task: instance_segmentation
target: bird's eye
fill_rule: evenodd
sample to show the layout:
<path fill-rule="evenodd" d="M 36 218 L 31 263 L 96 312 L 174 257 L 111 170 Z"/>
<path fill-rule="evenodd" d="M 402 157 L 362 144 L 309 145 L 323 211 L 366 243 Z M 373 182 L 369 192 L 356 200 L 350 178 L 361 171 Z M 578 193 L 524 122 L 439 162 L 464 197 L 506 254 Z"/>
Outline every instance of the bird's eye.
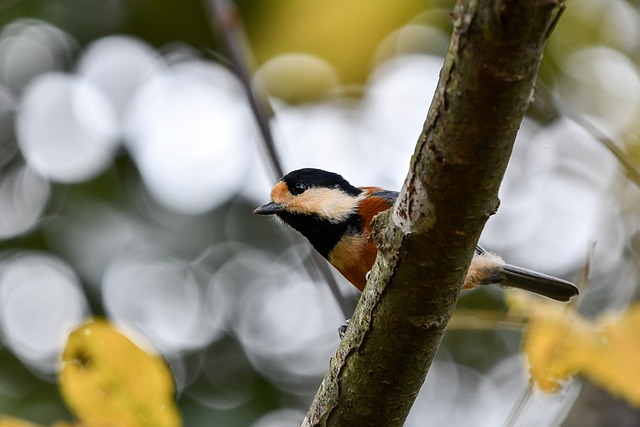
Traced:
<path fill-rule="evenodd" d="M 300 182 L 294 184 L 292 192 L 294 193 L 292 194 L 298 195 L 302 194 L 307 188 L 307 187 L 304 183 Z"/>

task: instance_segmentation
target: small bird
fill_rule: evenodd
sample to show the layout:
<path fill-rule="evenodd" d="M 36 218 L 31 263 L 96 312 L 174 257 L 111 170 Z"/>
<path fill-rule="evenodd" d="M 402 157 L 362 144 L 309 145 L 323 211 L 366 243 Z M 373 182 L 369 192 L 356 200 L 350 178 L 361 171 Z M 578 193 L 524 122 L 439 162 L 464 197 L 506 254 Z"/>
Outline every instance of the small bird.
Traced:
<path fill-rule="evenodd" d="M 392 207 L 399 193 L 377 187 L 355 187 L 338 174 L 318 169 L 306 168 L 293 171 L 284 176 L 271 190 L 271 201 L 255 209 L 253 213 L 259 215 L 272 215 L 307 238 L 314 248 L 336 268 L 345 278 L 362 292 L 366 284 L 368 273 L 373 266 L 377 253 L 377 248 L 372 235 L 372 219 L 379 213 Z M 559 301 L 568 301 L 578 294 L 578 288 L 568 281 L 504 263 L 501 257 L 478 246 L 464 280 L 463 289 L 472 289 L 482 285 L 491 284 L 522 289 Z"/>

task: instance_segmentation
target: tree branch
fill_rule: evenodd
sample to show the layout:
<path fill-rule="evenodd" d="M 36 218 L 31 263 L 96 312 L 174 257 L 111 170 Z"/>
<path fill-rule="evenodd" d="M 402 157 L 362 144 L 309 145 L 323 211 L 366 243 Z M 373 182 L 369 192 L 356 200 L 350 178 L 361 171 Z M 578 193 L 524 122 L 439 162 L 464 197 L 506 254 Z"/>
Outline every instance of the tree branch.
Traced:
<path fill-rule="evenodd" d="M 516 134 L 533 94 L 534 84 L 546 41 L 563 7 L 563 0 L 458 0 L 453 13 L 454 31 L 435 95 L 411 163 L 411 168 L 395 208 L 377 217 L 375 224 L 379 254 L 368 285 L 361 298 L 347 333 L 336 354 L 304 421 L 302 426 L 402 426 L 424 380 L 455 306 L 463 279 L 485 222 L 498 206 L 498 189 L 506 168 Z"/>

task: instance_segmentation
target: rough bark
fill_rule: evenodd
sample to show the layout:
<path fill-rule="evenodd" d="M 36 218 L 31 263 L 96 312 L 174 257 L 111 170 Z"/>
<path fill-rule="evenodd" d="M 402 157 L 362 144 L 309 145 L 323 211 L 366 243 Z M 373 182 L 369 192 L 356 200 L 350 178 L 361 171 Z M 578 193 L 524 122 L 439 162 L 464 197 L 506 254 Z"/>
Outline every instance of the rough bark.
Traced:
<path fill-rule="evenodd" d="M 425 378 L 457 301 L 462 281 L 484 224 L 498 206 L 498 189 L 507 165 L 517 131 L 533 94 L 534 84 L 546 41 L 563 6 L 563 0 L 459 0 L 453 12 L 454 30 L 437 89 L 411 162 L 411 166 L 396 207 L 376 219 L 376 231 L 379 253 L 367 287 L 363 293 L 346 335 L 337 352 L 304 421 L 302 426 L 402 426 Z"/>

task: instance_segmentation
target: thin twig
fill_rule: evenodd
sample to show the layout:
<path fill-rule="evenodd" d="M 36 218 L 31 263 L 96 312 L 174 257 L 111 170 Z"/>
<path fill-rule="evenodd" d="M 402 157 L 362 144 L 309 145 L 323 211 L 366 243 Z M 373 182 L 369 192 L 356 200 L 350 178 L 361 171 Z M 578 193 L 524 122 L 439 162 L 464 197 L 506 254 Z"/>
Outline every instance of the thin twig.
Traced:
<path fill-rule="evenodd" d="M 284 174 L 284 169 L 281 162 L 269 124 L 274 115 L 273 111 L 266 97 L 255 86 L 252 82 L 252 67 L 249 58 L 251 58 L 248 42 L 237 10 L 232 2 L 228 0 L 205 0 L 209 13 L 210 25 L 213 30 L 219 31 L 231 63 L 244 88 L 248 100 L 261 135 L 263 143 L 275 180 L 279 180 Z M 311 256 L 304 265 L 311 277 L 315 271 L 319 271 L 337 302 L 345 318 L 350 318 L 353 311 L 353 307 L 342 294 L 336 281 L 326 261 L 319 254 L 312 250 Z M 302 239 L 296 235 L 296 239 Z"/>
<path fill-rule="evenodd" d="M 248 47 L 248 43 L 237 10 L 232 2 L 228 0 L 208 0 L 210 23 L 212 28 L 217 30 L 222 37 L 227 53 L 237 75 L 243 86 L 261 134 L 262 138 L 275 178 L 279 179 L 285 174 L 278 154 L 274 139 L 269 126 L 269 121 L 273 116 L 273 111 L 263 95 L 257 91 L 252 82 L 252 66 L 250 61 L 251 55 Z"/>
<path fill-rule="evenodd" d="M 530 402 L 533 395 L 533 389 L 530 383 L 522 392 L 505 422 L 504 427 L 516 427 L 517 423 L 523 414 Z"/>
<path fill-rule="evenodd" d="M 522 393 L 520 397 L 512 409 L 503 427 L 516 427 L 518 422 L 523 415 L 526 408 L 533 396 L 533 388 L 531 382 Z M 590 243 L 587 253 L 584 267 L 579 282 L 582 297 L 591 281 L 591 268 L 596 245 L 596 241 Z M 579 305 L 582 300 L 582 298 L 578 298 L 577 301 L 572 303 L 573 304 Z M 550 425 L 556 425 L 559 423 L 555 422 Z M 569 306 L 565 307 L 568 311 Z"/>
<path fill-rule="evenodd" d="M 533 103 L 530 107 L 547 119 L 553 119 L 561 117 L 565 117 L 573 121 L 583 128 L 602 144 L 615 158 L 623 170 L 627 178 L 637 186 L 640 187 L 640 166 L 618 145 L 614 139 L 608 136 L 590 120 L 583 115 L 568 110 L 559 108 L 560 103 L 558 98 L 548 86 L 539 79 L 536 83 L 536 94 L 539 99 L 543 99 L 545 103 L 544 107 Z M 633 134 L 628 134 L 628 137 L 638 138 Z M 546 109 L 551 111 L 543 111 Z"/>
<path fill-rule="evenodd" d="M 640 167 L 629 157 L 627 153 L 618 146 L 615 141 L 607 136 L 591 122 L 582 116 L 576 115 L 567 115 L 570 119 L 576 122 L 594 136 L 616 159 L 623 169 L 627 178 L 637 186 L 640 187 Z"/>
<path fill-rule="evenodd" d="M 580 296 L 571 304 L 575 304 L 575 308 L 579 308 L 583 301 L 585 295 L 588 288 L 591 283 L 591 272 L 596 245 L 596 241 L 591 241 L 588 247 L 584 265 L 580 279 L 578 283 L 580 290 Z"/>
<path fill-rule="evenodd" d="M 473 310 L 457 309 L 454 313 L 448 325 L 448 330 L 498 330 L 496 329 L 522 331 L 528 322 L 528 316 L 515 315 L 508 313 L 485 310 Z"/>

